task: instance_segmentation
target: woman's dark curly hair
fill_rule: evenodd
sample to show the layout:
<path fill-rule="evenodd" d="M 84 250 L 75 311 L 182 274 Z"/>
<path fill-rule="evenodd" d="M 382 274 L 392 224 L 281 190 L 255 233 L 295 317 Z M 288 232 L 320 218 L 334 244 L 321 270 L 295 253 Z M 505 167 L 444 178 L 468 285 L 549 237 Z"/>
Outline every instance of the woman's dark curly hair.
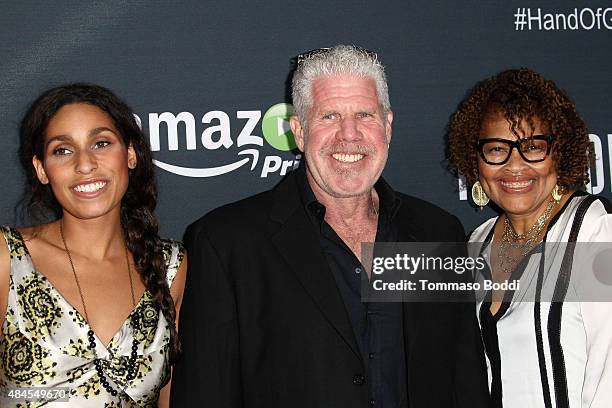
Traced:
<path fill-rule="evenodd" d="M 137 157 L 137 166 L 129 171 L 129 181 L 127 190 L 121 201 L 121 224 L 128 249 L 132 252 L 137 269 L 146 288 L 152 295 L 157 306 L 170 325 L 170 360 L 175 362 L 180 346 L 175 325 L 176 312 L 167 282 L 162 242 L 158 234 L 158 223 L 154 215 L 157 199 L 157 190 L 151 152 L 148 140 L 139 126 L 130 108 L 110 90 L 96 85 L 83 83 L 75 83 L 50 89 L 38 97 L 29 108 L 21 122 L 20 133 L 20 159 L 27 178 L 27 185 L 22 202 L 31 221 L 58 219 L 62 216 L 62 209 L 52 192 L 50 186 L 40 183 L 32 163 L 33 156 L 44 160 L 44 134 L 50 119 L 65 105 L 79 103 L 89 104 L 99 108 L 111 117 L 126 146 L 132 145 Z"/>
<path fill-rule="evenodd" d="M 489 115 L 499 113 L 509 122 L 511 131 L 518 137 L 522 137 L 520 124 L 523 120 L 534 130 L 533 119 L 537 117 L 553 136 L 553 148 L 552 157 L 558 176 L 558 185 L 568 190 L 583 188 L 588 182 L 588 170 L 592 149 L 585 124 L 569 97 L 551 81 L 544 78 L 539 74 L 527 68 L 504 71 L 493 77 L 479 82 L 461 103 L 457 112 L 453 115 L 448 132 L 447 156 L 452 171 L 466 177 L 468 184 L 473 185 L 478 179 L 478 158 L 477 143 L 482 123 Z"/>

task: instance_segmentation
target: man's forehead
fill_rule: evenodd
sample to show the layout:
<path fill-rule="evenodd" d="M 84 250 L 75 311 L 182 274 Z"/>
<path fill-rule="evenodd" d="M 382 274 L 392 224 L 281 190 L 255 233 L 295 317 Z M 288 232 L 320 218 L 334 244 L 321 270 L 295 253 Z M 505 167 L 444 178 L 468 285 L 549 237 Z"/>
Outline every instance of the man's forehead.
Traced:
<path fill-rule="evenodd" d="M 354 102 L 352 103 L 378 104 L 378 95 L 374 81 L 367 78 L 343 78 L 331 77 L 329 78 L 322 78 L 312 83 L 312 101 L 316 104 Z"/>
<path fill-rule="evenodd" d="M 335 74 L 333 75 L 321 75 L 313 79 L 311 83 L 312 89 L 329 86 L 348 87 L 354 86 L 356 84 L 363 86 L 372 87 L 376 90 L 376 82 L 372 77 L 352 74 Z"/>

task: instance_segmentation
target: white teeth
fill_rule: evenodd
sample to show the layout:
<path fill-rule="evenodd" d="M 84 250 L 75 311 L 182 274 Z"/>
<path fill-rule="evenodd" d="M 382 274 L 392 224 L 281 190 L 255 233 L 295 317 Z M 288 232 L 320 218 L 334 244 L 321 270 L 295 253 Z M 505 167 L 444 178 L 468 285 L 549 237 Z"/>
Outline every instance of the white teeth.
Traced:
<path fill-rule="evenodd" d="M 106 182 L 96 182 L 94 183 L 77 185 L 74 189 L 75 191 L 80 192 L 85 192 L 89 193 L 98 191 L 106 185 Z"/>
<path fill-rule="evenodd" d="M 334 159 L 342 162 L 350 163 L 355 162 L 360 160 L 365 156 L 362 154 L 349 154 L 339 153 L 335 153 L 331 155 Z"/>
<path fill-rule="evenodd" d="M 502 186 L 509 188 L 516 189 L 525 188 L 532 184 L 534 180 L 528 180 L 530 181 L 516 182 L 501 182 Z"/>

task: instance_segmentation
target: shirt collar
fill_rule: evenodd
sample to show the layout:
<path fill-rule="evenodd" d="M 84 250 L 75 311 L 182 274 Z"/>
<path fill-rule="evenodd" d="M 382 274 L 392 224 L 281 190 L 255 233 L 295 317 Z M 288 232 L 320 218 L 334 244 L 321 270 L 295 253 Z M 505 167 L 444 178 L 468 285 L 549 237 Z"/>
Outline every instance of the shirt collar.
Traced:
<path fill-rule="evenodd" d="M 306 173 L 306 163 L 302 161 L 302 164 L 295 170 L 297 183 L 301 201 L 311 219 L 320 225 L 324 218 L 325 214 L 325 206 L 317 200 L 308 181 Z M 383 217 L 385 222 L 387 223 L 393 220 L 399 208 L 401 201 L 389 184 L 381 176 L 377 181 L 374 186 L 379 198 L 379 217 Z"/>

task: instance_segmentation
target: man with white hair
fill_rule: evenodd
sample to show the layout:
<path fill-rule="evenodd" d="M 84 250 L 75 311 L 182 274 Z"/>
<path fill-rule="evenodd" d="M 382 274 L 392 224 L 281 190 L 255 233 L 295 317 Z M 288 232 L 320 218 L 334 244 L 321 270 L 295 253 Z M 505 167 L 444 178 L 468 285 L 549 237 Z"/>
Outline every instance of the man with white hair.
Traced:
<path fill-rule="evenodd" d="M 337 46 L 300 55 L 292 84 L 295 113 L 290 122 L 297 145 L 304 154 L 304 164 L 284 178 L 274 189 L 212 211 L 189 227 L 185 241 L 191 257 L 179 328 L 184 353 L 174 372 L 172 399 L 174 407 L 328 408 L 417 408 L 486 407 L 488 402 L 484 359 L 473 308 L 469 303 L 421 303 L 361 302 L 360 286 L 366 272 L 361 260 L 361 243 L 392 241 L 464 242 L 464 229 L 455 217 L 429 203 L 394 191 L 381 177 L 388 156 L 393 116 L 390 106 L 384 68 L 374 53 L 352 46 Z"/>

